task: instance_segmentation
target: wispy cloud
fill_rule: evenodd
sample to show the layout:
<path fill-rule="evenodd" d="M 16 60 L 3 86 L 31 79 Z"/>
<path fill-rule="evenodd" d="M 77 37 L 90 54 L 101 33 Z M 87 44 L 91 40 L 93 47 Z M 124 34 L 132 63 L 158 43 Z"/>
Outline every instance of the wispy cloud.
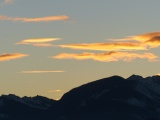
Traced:
<path fill-rule="evenodd" d="M 155 48 L 160 46 L 160 32 L 153 32 L 149 33 L 142 34 L 135 36 L 131 36 L 119 39 L 107 39 L 112 41 L 111 42 L 99 43 L 90 43 L 74 44 L 69 44 L 59 45 L 59 47 L 64 48 L 76 49 L 83 50 L 90 50 L 107 51 L 124 51 L 141 50 L 148 50 L 152 48 Z"/>
<path fill-rule="evenodd" d="M 79 54 L 75 54 L 65 53 L 59 54 L 55 56 L 51 57 L 53 58 L 62 59 L 69 59 L 84 60 L 91 59 L 97 61 L 105 62 L 120 61 L 118 60 L 127 61 L 131 61 L 138 58 L 141 59 L 148 59 L 150 61 L 156 61 L 158 57 L 159 56 L 157 56 L 152 53 L 148 53 L 140 54 L 136 53 L 124 52 L 109 52 L 97 54 L 93 53 L 83 52 L 85 53 Z"/>
<path fill-rule="evenodd" d="M 33 46 L 42 47 L 53 47 L 55 45 L 51 44 L 48 44 L 43 43 L 39 44 L 33 44 Z"/>
<path fill-rule="evenodd" d="M 0 2 L 0 7 L 4 6 L 5 5 L 13 3 L 13 0 L 4 0 L 1 4 Z"/>
<path fill-rule="evenodd" d="M 155 48 L 160 46 L 160 36 L 156 36 L 152 38 L 144 42 L 144 43 L 150 47 L 151 48 Z"/>
<path fill-rule="evenodd" d="M 9 54 L 7 53 L 3 53 L 5 54 L 0 55 L 0 61 L 6 61 L 14 59 L 16 59 L 28 56 L 28 54 L 16 53 Z"/>
<path fill-rule="evenodd" d="M 13 0 L 4 0 L 4 3 L 8 4 L 13 3 Z"/>
<path fill-rule="evenodd" d="M 61 15 L 57 16 L 49 16 L 37 18 L 27 18 L 15 17 L 1 16 L 0 15 L 0 20 L 4 20 L 15 21 L 30 22 L 45 22 L 54 21 L 69 20 L 69 16 L 64 15 Z"/>
<path fill-rule="evenodd" d="M 57 40 L 60 40 L 62 38 L 32 38 L 34 39 L 29 39 L 23 40 L 15 44 L 32 44 L 34 46 L 47 47 L 48 47 L 55 46 L 49 43 L 50 42 Z"/>
<path fill-rule="evenodd" d="M 75 49 L 86 50 L 91 50 L 106 51 L 119 51 L 134 50 L 147 50 L 147 48 L 145 46 L 135 42 L 111 42 L 109 43 L 96 43 L 80 44 L 73 44 L 59 45 L 60 47 L 65 48 Z"/>
<path fill-rule="evenodd" d="M 32 74 L 35 73 L 55 73 L 66 72 L 64 71 L 45 71 L 39 70 L 36 70 L 32 71 L 21 71 L 20 73 Z"/>
<path fill-rule="evenodd" d="M 60 92 L 63 90 L 50 90 L 47 92 L 51 93 Z"/>
<path fill-rule="evenodd" d="M 131 36 L 119 39 L 111 39 L 109 40 L 121 41 L 125 41 L 123 40 L 127 41 L 125 40 L 129 41 L 132 40 L 136 41 L 145 42 L 157 36 L 160 36 L 160 32 L 149 32 L 151 33 L 146 33 L 134 36 Z"/>
<path fill-rule="evenodd" d="M 149 48 L 155 48 L 160 46 L 160 32 L 152 32 L 148 33 L 142 34 L 136 36 L 132 36 L 119 39 L 111 39 L 109 40 L 120 41 L 136 41 L 140 44 Z"/>

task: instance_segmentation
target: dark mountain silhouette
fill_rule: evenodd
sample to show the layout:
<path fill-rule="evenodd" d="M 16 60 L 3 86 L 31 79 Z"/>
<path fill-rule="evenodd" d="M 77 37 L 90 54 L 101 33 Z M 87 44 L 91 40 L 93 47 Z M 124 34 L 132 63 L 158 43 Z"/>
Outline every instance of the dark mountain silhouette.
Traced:
<path fill-rule="evenodd" d="M 35 119 L 33 120 L 39 119 L 40 115 L 46 112 L 48 108 L 54 105 L 56 101 L 51 99 L 49 99 L 45 97 L 40 96 L 30 97 L 25 97 L 21 98 L 15 95 L 11 94 L 7 95 L 2 95 L 0 98 L 0 120 L 30 120 Z"/>
<path fill-rule="evenodd" d="M 144 78 L 137 75 L 133 75 L 126 79 L 118 76 L 114 76 L 107 78 L 102 79 L 88 83 L 73 89 L 63 95 L 61 99 L 57 101 L 52 100 L 39 96 L 31 98 L 32 97 L 26 97 L 20 98 L 14 95 L 2 95 L 0 98 L 0 117 L 7 120 L 160 120 L 160 76 L 155 76 Z"/>

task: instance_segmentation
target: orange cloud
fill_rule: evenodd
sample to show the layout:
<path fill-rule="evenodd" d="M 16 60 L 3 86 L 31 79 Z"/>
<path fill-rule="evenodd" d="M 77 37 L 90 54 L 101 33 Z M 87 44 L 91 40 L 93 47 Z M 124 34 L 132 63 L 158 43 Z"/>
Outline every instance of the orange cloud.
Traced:
<path fill-rule="evenodd" d="M 54 46 L 52 44 L 48 44 L 48 42 L 51 42 L 56 40 L 60 40 L 62 38 L 36 38 L 32 39 L 29 39 L 23 40 L 15 44 L 31 44 L 35 46 L 40 46 L 47 47 Z"/>
<path fill-rule="evenodd" d="M 14 59 L 16 59 L 28 56 L 27 54 L 17 53 L 10 54 L 6 53 L 1 55 L 0 56 L 0 61 L 6 61 Z"/>
<path fill-rule="evenodd" d="M 63 45 L 59 45 L 60 47 L 65 48 L 75 49 L 86 50 L 92 50 L 107 51 L 118 51 L 133 50 L 147 50 L 146 46 L 140 44 L 135 42 L 117 42 L 113 43 L 98 43 L 82 44 L 73 44 Z"/>
<path fill-rule="evenodd" d="M 142 45 L 146 47 L 147 48 L 155 48 L 160 46 L 160 32 L 150 32 L 152 33 L 147 33 L 138 35 L 136 36 L 132 36 L 120 39 L 111 39 L 109 40 L 120 41 L 132 41 L 130 40 L 135 41 L 136 41 L 140 44 L 138 45 Z"/>
<path fill-rule="evenodd" d="M 21 71 L 21 73 L 28 73 L 26 74 L 35 73 L 52 73 L 61 72 L 65 72 L 63 71 L 44 71 L 36 70 L 34 71 Z"/>
<path fill-rule="evenodd" d="M 156 36 L 152 38 L 145 42 L 143 42 L 151 48 L 155 48 L 160 46 L 160 36 Z"/>
<path fill-rule="evenodd" d="M 150 61 L 154 61 L 159 57 L 151 53 L 138 54 L 138 53 L 122 52 L 109 52 L 97 54 L 93 53 L 83 52 L 85 53 L 79 54 L 75 54 L 63 53 L 52 57 L 52 58 L 63 59 L 69 59 L 84 60 L 90 59 L 98 61 L 104 62 L 119 61 L 119 60 L 126 61 L 130 61 L 138 58 L 141 59 L 148 59 Z"/>
<path fill-rule="evenodd" d="M 49 16 L 38 18 L 27 18 L 13 17 L 4 16 L 0 16 L 0 20 L 4 20 L 15 21 L 30 22 L 44 22 L 53 21 L 68 20 L 69 18 L 69 17 L 65 15 L 61 15 L 59 16 Z"/>
<path fill-rule="evenodd" d="M 119 39 L 110 39 L 108 40 L 121 41 L 127 41 L 125 40 L 129 41 L 132 40 L 136 41 L 145 42 L 153 38 L 153 37 L 160 36 L 160 32 L 152 32 L 148 33 L 142 34 L 135 36 L 131 36 Z"/>
<path fill-rule="evenodd" d="M 33 44 L 33 46 L 44 47 L 51 47 L 55 45 L 51 44 L 48 44 L 43 43 L 39 44 Z"/>
<path fill-rule="evenodd" d="M 159 47 L 160 45 L 160 32 L 153 32 L 149 33 L 142 34 L 135 36 L 131 36 L 119 39 L 108 39 L 113 41 L 112 42 L 100 43 L 92 43 L 76 44 L 71 44 L 59 45 L 59 47 L 66 48 L 74 49 L 85 50 L 91 50 L 108 51 L 123 51 L 140 50 L 147 50 L 153 48 Z"/>
<path fill-rule="evenodd" d="M 13 0 L 5 0 L 4 3 L 8 4 L 13 3 Z"/>
<path fill-rule="evenodd" d="M 13 3 L 13 0 L 4 0 L 1 4 L 0 2 L 0 7 L 4 7 L 2 6 Z"/>

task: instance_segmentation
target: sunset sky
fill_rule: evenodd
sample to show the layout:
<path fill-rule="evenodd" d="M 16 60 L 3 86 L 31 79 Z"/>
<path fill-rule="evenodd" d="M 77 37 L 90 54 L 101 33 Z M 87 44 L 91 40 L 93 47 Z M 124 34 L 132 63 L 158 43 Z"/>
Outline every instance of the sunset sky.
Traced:
<path fill-rule="evenodd" d="M 1 43 L 0 52 L 0 67 L 1 71 L 0 80 L 0 94 L 15 94 L 19 96 L 31 96 L 40 95 L 55 99 L 59 99 L 64 93 L 75 87 L 98 79 L 115 75 L 119 75 L 126 78 L 133 74 L 141 75 L 144 77 L 160 74 L 160 20 L 159 7 L 160 1 L 154 0 L 75 0 L 0 0 L 0 39 Z"/>

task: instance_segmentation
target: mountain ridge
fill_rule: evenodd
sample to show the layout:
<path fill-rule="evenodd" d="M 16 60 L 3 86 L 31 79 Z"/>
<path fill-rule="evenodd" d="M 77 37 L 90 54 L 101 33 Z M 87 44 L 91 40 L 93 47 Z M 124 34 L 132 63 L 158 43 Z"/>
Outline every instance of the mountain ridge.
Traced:
<path fill-rule="evenodd" d="M 144 78 L 138 75 L 131 75 L 129 78 L 125 78 L 118 76 L 113 76 L 94 81 L 77 87 L 72 89 L 64 94 L 60 100 L 56 101 L 48 102 L 51 101 L 47 98 L 43 99 L 43 97 L 36 96 L 40 99 L 42 105 L 35 104 L 34 100 L 37 101 L 31 97 L 25 97 L 19 98 L 18 96 L 10 95 L 7 97 L 13 98 L 6 102 L 7 107 L 2 105 L 1 105 L 5 100 L 1 101 L 4 96 L 0 96 L 0 118 L 5 116 L 5 120 L 22 120 L 20 119 L 27 120 L 91 120 L 89 119 L 96 120 L 154 120 L 160 120 L 160 76 L 153 76 Z M 44 106 L 47 102 L 49 106 Z M 27 109 L 31 112 L 26 112 Z M 21 115 L 17 114 L 21 112 Z M 39 107 L 34 107 L 37 105 Z"/>

